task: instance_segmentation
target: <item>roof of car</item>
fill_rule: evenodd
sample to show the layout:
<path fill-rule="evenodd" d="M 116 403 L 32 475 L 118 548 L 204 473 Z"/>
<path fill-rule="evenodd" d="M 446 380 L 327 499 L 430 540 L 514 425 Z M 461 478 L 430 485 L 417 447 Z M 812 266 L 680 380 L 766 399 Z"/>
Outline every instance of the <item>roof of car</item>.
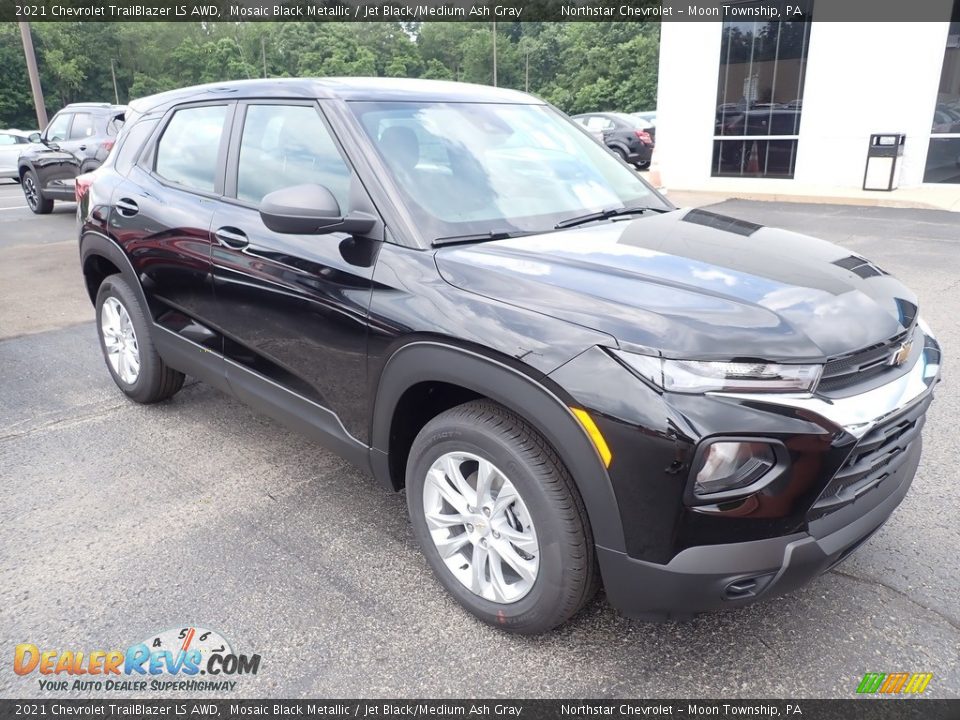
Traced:
<path fill-rule="evenodd" d="M 406 101 L 483 102 L 521 104 L 543 103 L 535 97 L 517 91 L 474 84 L 433 80 L 365 77 L 332 77 L 328 78 L 286 78 L 243 80 L 194 86 L 165 92 L 131 101 L 130 105 L 135 111 L 143 113 L 164 108 L 179 102 L 210 100 L 220 97 L 240 99 L 259 98 L 322 99 L 336 98 L 348 101 Z"/>
<path fill-rule="evenodd" d="M 73 110 L 79 109 L 90 110 L 100 110 L 123 113 L 126 109 L 126 106 L 107 103 L 81 102 L 83 103 L 72 103 L 64 107 L 63 111 L 68 109 Z"/>

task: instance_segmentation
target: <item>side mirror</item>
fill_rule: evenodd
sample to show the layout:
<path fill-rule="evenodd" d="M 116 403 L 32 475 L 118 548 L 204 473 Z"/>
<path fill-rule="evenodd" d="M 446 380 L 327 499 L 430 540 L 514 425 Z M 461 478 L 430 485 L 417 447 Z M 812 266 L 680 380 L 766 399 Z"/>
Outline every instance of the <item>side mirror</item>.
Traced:
<path fill-rule="evenodd" d="M 361 235 L 369 232 L 376 226 L 376 218 L 369 214 L 357 212 L 343 217 L 337 200 L 327 187 L 313 184 L 305 184 L 281 189 L 268 194 L 261 201 L 259 212 L 265 226 L 275 232 L 285 234 L 322 234 L 335 231 Z"/>
<path fill-rule="evenodd" d="M 41 143 L 41 134 L 38 132 L 33 132 L 28 136 L 28 140 L 32 143 Z"/>

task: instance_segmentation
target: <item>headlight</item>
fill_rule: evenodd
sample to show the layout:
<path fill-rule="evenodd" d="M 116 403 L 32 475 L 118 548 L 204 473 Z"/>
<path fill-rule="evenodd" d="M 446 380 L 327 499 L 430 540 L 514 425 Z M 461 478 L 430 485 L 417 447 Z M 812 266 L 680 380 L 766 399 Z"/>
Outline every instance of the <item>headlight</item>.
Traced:
<path fill-rule="evenodd" d="M 821 365 L 806 364 L 802 365 L 771 363 L 693 361 L 685 360 L 674 360 L 616 351 L 612 352 L 643 377 L 664 390 L 681 393 L 701 393 L 709 391 L 748 392 L 811 392 L 819 379 L 822 369 Z"/>

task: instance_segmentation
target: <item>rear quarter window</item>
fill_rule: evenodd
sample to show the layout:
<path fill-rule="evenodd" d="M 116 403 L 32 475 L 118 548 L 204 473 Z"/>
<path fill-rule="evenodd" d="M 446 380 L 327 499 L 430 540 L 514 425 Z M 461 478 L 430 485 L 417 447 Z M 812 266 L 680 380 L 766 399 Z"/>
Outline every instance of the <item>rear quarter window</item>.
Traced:
<path fill-rule="evenodd" d="M 114 162 L 114 167 L 119 174 L 126 175 L 136 162 L 145 143 L 159 122 L 159 118 L 153 118 L 140 121 L 129 128 L 120 139 Z"/>
<path fill-rule="evenodd" d="M 110 116 L 106 123 L 106 134 L 111 137 L 116 137 L 124 126 L 125 120 L 125 115 L 113 115 L 115 116 Z"/>

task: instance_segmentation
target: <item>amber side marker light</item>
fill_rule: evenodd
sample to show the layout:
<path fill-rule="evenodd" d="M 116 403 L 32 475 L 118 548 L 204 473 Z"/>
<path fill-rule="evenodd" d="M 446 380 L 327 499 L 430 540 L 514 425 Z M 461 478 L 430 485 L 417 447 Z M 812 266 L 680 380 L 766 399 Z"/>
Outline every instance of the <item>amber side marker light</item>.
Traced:
<path fill-rule="evenodd" d="M 605 467 L 609 467 L 612 460 L 612 454 L 602 434 L 592 418 L 585 410 L 578 408 L 571 407 L 570 409 L 576 417 L 591 439 L 603 462 Z"/>

